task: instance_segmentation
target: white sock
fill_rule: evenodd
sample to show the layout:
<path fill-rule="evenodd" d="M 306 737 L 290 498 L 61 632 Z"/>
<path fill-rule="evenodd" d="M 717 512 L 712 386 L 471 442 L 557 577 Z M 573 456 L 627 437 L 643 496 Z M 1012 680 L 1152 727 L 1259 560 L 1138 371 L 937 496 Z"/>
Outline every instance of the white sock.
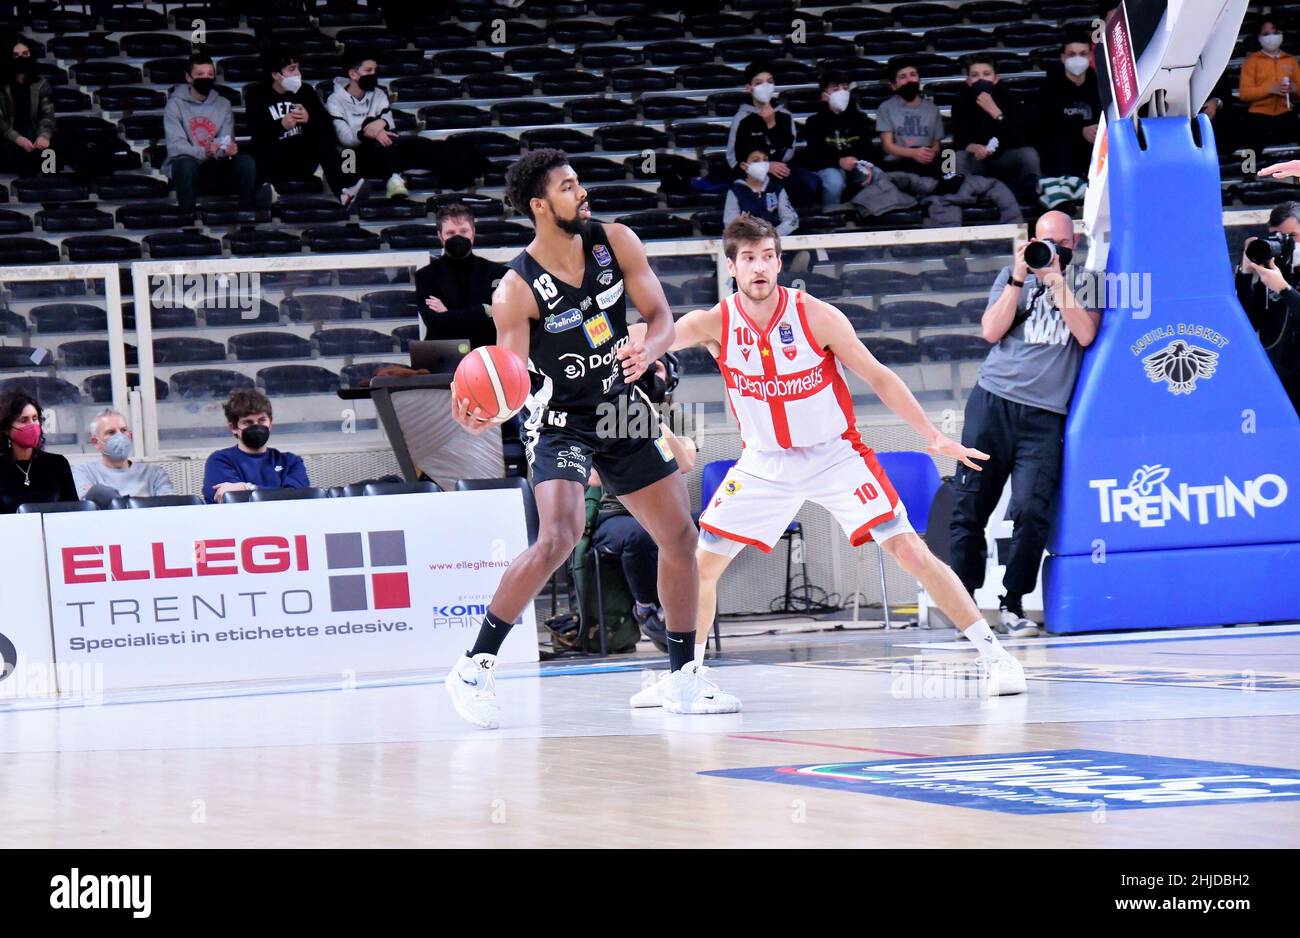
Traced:
<path fill-rule="evenodd" d="M 707 640 L 706 642 L 694 644 L 694 661 L 699 666 L 704 666 L 705 658 L 707 647 Z"/>
<path fill-rule="evenodd" d="M 1008 652 L 1001 646 L 993 632 L 985 620 L 981 618 L 969 626 L 963 631 L 963 635 L 974 644 L 981 657 L 988 658 L 1009 657 Z"/>

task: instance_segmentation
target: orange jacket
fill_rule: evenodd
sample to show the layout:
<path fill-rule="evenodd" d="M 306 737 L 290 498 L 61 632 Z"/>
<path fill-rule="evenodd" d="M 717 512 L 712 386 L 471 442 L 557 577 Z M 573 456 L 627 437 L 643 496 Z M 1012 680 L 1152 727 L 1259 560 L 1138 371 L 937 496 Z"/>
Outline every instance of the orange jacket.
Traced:
<path fill-rule="evenodd" d="M 1291 81 L 1291 100 L 1294 105 L 1300 90 L 1300 64 L 1294 56 L 1284 53 L 1275 58 L 1261 50 L 1250 54 L 1243 66 L 1240 79 L 1239 98 L 1249 106 L 1249 113 L 1271 116 L 1276 116 L 1287 112 L 1287 98 L 1270 94 L 1269 89 L 1288 75 Z"/>

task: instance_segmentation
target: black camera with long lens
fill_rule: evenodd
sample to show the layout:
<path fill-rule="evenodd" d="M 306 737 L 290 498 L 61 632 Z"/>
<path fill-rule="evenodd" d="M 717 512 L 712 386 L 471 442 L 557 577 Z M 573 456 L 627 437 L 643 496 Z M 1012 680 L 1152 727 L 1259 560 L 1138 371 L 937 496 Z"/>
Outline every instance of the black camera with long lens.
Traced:
<path fill-rule="evenodd" d="M 1252 263 L 1263 266 L 1267 266 L 1271 260 L 1277 260 L 1280 266 L 1284 264 L 1290 264 L 1294 250 L 1295 242 L 1289 235 L 1279 232 L 1275 232 L 1268 235 L 1254 239 L 1246 247 L 1245 252 L 1246 256 Z"/>
<path fill-rule="evenodd" d="M 1056 254 L 1056 247 L 1051 241 L 1033 241 L 1027 245 L 1024 254 L 1024 260 L 1029 269 L 1043 269 L 1049 266 Z"/>

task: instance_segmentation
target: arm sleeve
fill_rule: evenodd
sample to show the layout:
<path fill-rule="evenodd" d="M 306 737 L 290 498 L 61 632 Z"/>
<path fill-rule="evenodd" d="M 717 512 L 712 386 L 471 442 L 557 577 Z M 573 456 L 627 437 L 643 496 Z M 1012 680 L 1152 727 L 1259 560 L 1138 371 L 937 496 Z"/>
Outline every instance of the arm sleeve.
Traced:
<path fill-rule="evenodd" d="M 999 299 L 1002 293 L 1009 281 L 1011 276 L 1011 266 L 1004 266 L 995 279 L 988 298 L 988 305 L 990 306 Z"/>
<path fill-rule="evenodd" d="M 73 479 L 71 467 L 65 457 L 60 462 L 57 472 L 59 487 L 59 501 L 78 501 L 80 497 Z"/>
<path fill-rule="evenodd" d="M 726 195 L 724 207 L 723 223 L 724 227 L 740 215 L 740 210 L 738 201 L 734 192 L 729 190 Z"/>
<path fill-rule="evenodd" d="M 978 141 L 973 138 L 973 124 L 971 110 L 964 96 L 952 106 L 953 142 L 956 149 L 961 150 L 971 143 L 985 143 L 988 141 Z M 940 137 L 943 134 L 939 130 Z"/>
<path fill-rule="evenodd" d="M 165 145 L 169 157 L 189 156 L 202 160 L 207 156 L 203 149 L 190 141 L 187 130 L 184 126 L 179 103 L 169 98 L 164 114 Z"/>
<path fill-rule="evenodd" d="M 150 472 L 150 494 L 154 496 L 172 495 L 176 493 L 173 485 L 169 477 L 162 467 L 156 465 L 151 467 Z"/>
<path fill-rule="evenodd" d="M 338 142 L 344 146 L 356 146 L 359 141 L 358 128 L 352 127 L 336 94 L 331 94 L 326 103 L 326 109 L 331 119 L 332 126 Z"/>
<path fill-rule="evenodd" d="M 943 117 L 937 105 L 933 105 L 935 109 L 935 125 L 933 141 L 942 141 L 945 136 L 945 129 Z"/>
<path fill-rule="evenodd" d="M 214 503 L 214 490 L 217 485 L 224 482 L 236 482 L 243 481 L 236 468 L 225 455 L 219 452 L 215 452 L 209 456 L 205 464 L 203 488 L 202 494 L 206 503 Z"/>
<path fill-rule="evenodd" d="M 293 454 L 285 454 L 286 462 L 286 470 L 283 488 L 306 488 L 310 486 L 304 462 L 301 458 Z"/>
<path fill-rule="evenodd" d="M 797 229 L 799 222 L 799 217 L 790 202 L 786 191 L 783 188 L 778 197 L 778 210 L 780 221 L 777 227 L 778 234 L 784 237 L 790 235 Z"/>
<path fill-rule="evenodd" d="M 838 158 L 838 154 L 832 151 L 826 140 L 826 134 L 821 128 L 820 116 L 815 114 L 807 119 L 804 124 L 802 137 L 805 141 L 805 152 L 808 166 L 814 170 L 830 168 L 836 165 Z"/>
<path fill-rule="evenodd" d="M 56 128 L 56 118 L 52 90 L 47 81 L 42 80 L 38 86 L 39 90 L 38 111 L 36 126 L 38 136 L 52 137 Z"/>
<path fill-rule="evenodd" d="M 1241 73 L 1239 88 L 1239 97 L 1244 103 L 1249 104 L 1268 98 L 1268 93 L 1265 78 L 1259 66 L 1259 59 L 1251 55 L 1244 64 Z"/>
<path fill-rule="evenodd" d="M 247 97 L 246 111 L 251 137 L 258 152 L 258 160 L 263 159 L 263 153 L 269 154 L 284 128 L 280 121 L 271 115 L 268 97 L 261 88 L 253 90 Z"/>

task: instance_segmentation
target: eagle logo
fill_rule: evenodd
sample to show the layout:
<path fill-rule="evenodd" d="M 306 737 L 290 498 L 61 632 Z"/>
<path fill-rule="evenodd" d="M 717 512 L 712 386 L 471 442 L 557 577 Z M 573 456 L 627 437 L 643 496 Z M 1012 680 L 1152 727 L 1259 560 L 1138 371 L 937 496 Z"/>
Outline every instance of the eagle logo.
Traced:
<path fill-rule="evenodd" d="M 1182 340 L 1177 340 L 1143 359 L 1146 373 L 1153 383 L 1166 382 L 1169 390 L 1173 395 L 1190 394 L 1196 389 L 1196 383 L 1200 378 L 1209 379 L 1215 374 L 1219 353 L 1188 344 Z"/>

